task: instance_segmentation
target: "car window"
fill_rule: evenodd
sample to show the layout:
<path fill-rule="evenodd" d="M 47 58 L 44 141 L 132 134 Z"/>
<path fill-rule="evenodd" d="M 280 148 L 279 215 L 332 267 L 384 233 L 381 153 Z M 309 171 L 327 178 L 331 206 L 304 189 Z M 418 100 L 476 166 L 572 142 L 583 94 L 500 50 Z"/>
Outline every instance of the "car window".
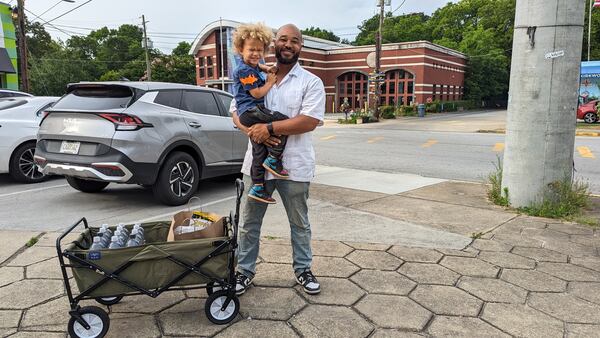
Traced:
<path fill-rule="evenodd" d="M 49 108 L 53 106 L 55 102 L 50 102 L 42 107 L 36 112 L 36 116 L 39 117 L 41 117 L 42 116 L 44 111 Z"/>
<path fill-rule="evenodd" d="M 154 101 L 155 103 L 174 108 L 179 110 L 180 106 L 182 94 L 182 91 L 178 90 L 166 90 L 164 91 L 159 91 Z"/>
<path fill-rule="evenodd" d="M 185 91 L 183 97 L 181 109 L 191 112 L 208 115 L 220 115 L 218 107 L 216 102 L 211 92 L 197 91 Z"/>
<path fill-rule="evenodd" d="M 121 86 L 97 86 L 93 87 L 88 87 L 76 88 L 57 102 L 53 108 L 56 109 L 71 109 L 94 110 L 100 110 L 126 108 L 133 98 L 133 93 L 131 89 Z"/>
<path fill-rule="evenodd" d="M 224 109 L 227 115 L 227 116 L 231 116 L 231 114 L 229 110 L 231 103 L 231 102 L 233 99 L 233 97 L 227 95 L 219 94 L 218 95 L 219 99 L 222 101 Z"/>
<path fill-rule="evenodd" d="M 0 111 L 3 110 L 17 107 L 26 104 L 27 102 L 26 100 L 13 98 L 2 98 L 4 99 L 0 99 Z"/>

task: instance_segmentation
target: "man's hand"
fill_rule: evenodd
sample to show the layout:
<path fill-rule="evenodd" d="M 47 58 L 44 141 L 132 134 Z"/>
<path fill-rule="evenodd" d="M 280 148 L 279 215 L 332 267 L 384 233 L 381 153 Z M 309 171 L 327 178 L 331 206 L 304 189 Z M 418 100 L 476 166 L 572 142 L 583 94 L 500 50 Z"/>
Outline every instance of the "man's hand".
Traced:
<path fill-rule="evenodd" d="M 256 143 L 260 143 L 258 144 L 265 142 L 271 136 L 267 128 L 267 125 L 263 123 L 258 123 L 248 128 L 248 136 Z"/>

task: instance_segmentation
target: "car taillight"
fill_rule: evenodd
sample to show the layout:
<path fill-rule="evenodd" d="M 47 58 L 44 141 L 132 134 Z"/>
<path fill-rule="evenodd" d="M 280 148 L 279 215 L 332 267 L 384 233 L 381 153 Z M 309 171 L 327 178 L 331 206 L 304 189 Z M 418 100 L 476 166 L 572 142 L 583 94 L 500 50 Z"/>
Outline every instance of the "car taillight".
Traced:
<path fill-rule="evenodd" d="M 137 130 L 146 127 L 152 127 L 152 125 L 144 122 L 136 116 L 132 115 L 116 113 L 102 113 L 104 114 L 99 114 L 99 116 L 108 120 L 114 124 L 116 130 Z"/>
<path fill-rule="evenodd" d="M 50 113 L 49 111 L 43 111 L 42 113 L 42 117 L 39 124 L 41 127 L 41 125 L 45 119 Z"/>

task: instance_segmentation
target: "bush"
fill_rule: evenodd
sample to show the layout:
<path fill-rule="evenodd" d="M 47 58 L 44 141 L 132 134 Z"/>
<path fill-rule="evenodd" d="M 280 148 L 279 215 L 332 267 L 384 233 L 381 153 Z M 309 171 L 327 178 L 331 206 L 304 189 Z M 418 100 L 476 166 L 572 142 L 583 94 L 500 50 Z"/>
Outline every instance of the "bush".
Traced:
<path fill-rule="evenodd" d="M 497 163 L 494 164 L 496 170 L 488 175 L 488 183 L 489 185 L 487 194 L 489 199 L 496 205 L 505 206 L 509 206 L 508 189 L 506 188 L 502 192 L 502 178 L 503 168 L 502 163 L 499 156 L 497 159 Z"/>
<path fill-rule="evenodd" d="M 555 218 L 565 218 L 569 219 L 575 216 L 579 216 L 582 209 L 588 206 L 590 194 L 588 184 L 578 181 L 571 182 L 570 178 L 566 178 L 561 181 L 556 181 L 549 184 L 541 200 L 528 207 L 520 208 L 520 210 L 532 216 Z"/>
<path fill-rule="evenodd" d="M 381 108 L 381 117 L 384 119 L 395 119 L 396 116 L 395 115 L 396 108 L 393 106 L 384 106 L 382 107 Z"/>
<path fill-rule="evenodd" d="M 399 106 L 396 112 L 397 116 L 416 116 L 417 114 L 416 106 Z"/>

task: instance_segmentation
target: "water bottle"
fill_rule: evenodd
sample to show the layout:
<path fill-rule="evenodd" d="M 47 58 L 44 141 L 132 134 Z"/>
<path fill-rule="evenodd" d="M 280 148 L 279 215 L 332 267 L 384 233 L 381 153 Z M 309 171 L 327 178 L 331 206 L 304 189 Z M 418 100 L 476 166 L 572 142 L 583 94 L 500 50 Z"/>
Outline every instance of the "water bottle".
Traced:
<path fill-rule="evenodd" d="M 102 224 L 100 228 L 102 230 L 103 228 L 103 237 L 105 245 L 107 248 L 110 243 L 112 235 L 113 235 L 111 230 L 108 228 L 108 224 Z"/>
<path fill-rule="evenodd" d="M 93 243 L 90 247 L 89 250 L 99 250 L 104 248 L 104 246 L 102 244 L 102 238 L 98 236 L 97 236 L 93 238 Z"/>
<path fill-rule="evenodd" d="M 121 230 L 122 232 L 123 233 L 124 233 L 126 239 L 129 235 L 129 232 L 125 226 L 124 223 L 119 223 L 117 226 L 117 230 Z"/>
<path fill-rule="evenodd" d="M 138 233 L 139 231 L 142 235 L 143 236 L 145 232 L 144 228 L 141 225 L 141 223 L 136 223 L 135 225 L 134 223 L 133 229 L 138 229 Z"/>
<path fill-rule="evenodd" d="M 126 246 L 128 247 L 137 246 L 141 244 L 138 231 L 136 230 L 138 229 L 134 229 L 130 235 L 129 239 L 127 242 Z"/>
<path fill-rule="evenodd" d="M 109 244 L 109 249 L 111 249 L 122 248 L 123 246 L 120 240 L 119 236 L 115 236 L 117 235 L 113 236 L 112 235 L 110 246 Z"/>

